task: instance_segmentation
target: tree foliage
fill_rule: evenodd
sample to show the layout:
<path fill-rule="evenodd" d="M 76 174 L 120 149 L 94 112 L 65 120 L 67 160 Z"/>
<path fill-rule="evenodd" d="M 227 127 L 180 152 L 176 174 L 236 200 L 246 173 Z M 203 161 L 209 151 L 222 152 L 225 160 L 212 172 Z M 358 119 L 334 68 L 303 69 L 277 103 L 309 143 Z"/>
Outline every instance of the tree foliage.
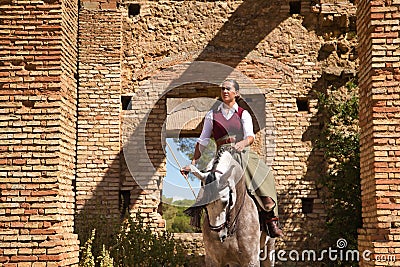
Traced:
<path fill-rule="evenodd" d="M 117 228 L 120 229 L 111 236 L 108 232 L 94 231 L 99 224 L 95 221 L 88 221 L 88 228 L 93 229 L 90 236 L 85 243 L 82 239 L 83 246 L 81 250 L 80 266 L 91 267 L 102 266 L 113 267 L 134 266 L 161 266 L 183 266 L 187 261 L 186 254 L 180 241 L 174 239 L 172 234 L 167 231 L 159 233 L 154 231 L 146 224 L 139 211 L 135 217 L 130 216 L 128 219 L 109 226 L 113 229 Z M 102 240 L 103 242 L 97 242 L 96 239 Z M 95 249 L 98 245 L 102 249 Z M 108 237 L 105 240 L 104 236 Z"/>
<path fill-rule="evenodd" d="M 323 149 L 326 165 L 326 170 L 320 181 L 322 185 L 326 188 L 328 193 L 325 200 L 328 205 L 328 213 L 327 226 L 329 233 L 329 242 L 335 244 L 339 238 L 343 238 L 347 240 L 348 244 L 347 249 L 357 249 L 357 229 L 362 225 L 361 212 L 360 164 L 359 134 L 358 119 L 358 96 L 357 85 L 352 82 L 348 82 L 342 90 L 319 94 L 319 111 L 324 121 L 323 129 L 317 143 L 317 147 Z"/>
<path fill-rule="evenodd" d="M 174 233 L 191 233 L 199 231 L 190 225 L 190 217 L 183 213 L 186 208 L 194 204 L 194 200 L 190 200 L 186 199 L 173 201 L 173 198 L 167 198 L 163 196 L 163 206 L 162 204 L 163 217 L 166 221 L 166 225 L 167 231 Z"/>
<path fill-rule="evenodd" d="M 195 147 L 197 140 L 197 138 L 174 138 L 173 140 L 177 145 L 178 150 L 188 157 L 188 159 L 192 159 Z M 202 151 L 202 155 L 197 164 L 199 169 L 201 170 L 206 168 L 207 164 L 211 161 L 215 154 L 216 148 L 215 142 L 212 139 L 206 148 Z"/>

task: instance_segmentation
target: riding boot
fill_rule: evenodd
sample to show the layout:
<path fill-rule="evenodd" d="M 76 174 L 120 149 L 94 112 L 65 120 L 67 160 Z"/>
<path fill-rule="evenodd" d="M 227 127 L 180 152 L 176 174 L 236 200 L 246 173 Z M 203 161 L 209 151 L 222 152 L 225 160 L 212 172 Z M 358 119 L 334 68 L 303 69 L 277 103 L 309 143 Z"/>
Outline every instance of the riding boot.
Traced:
<path fill-rule="evenodd" d="M 267 196 L 260 196 L 261 202 L 262 200 L 263 207 L 266 212 L 268 212 L 272 211 L 275 207 L 276 203 L 275 202 L 271 197 Z"/>
<path fill-rule="evenodd" d="M 283 236 L 283 232 L 279 227 L 279 221 L 278 217 L 275 216 L 273 211 L 271 211 L 266 213 L 266 217 L 265 221 L 267 230 L 268 230 L 268 234 L 273 238 L 277 237 L 281 237 Z"/>

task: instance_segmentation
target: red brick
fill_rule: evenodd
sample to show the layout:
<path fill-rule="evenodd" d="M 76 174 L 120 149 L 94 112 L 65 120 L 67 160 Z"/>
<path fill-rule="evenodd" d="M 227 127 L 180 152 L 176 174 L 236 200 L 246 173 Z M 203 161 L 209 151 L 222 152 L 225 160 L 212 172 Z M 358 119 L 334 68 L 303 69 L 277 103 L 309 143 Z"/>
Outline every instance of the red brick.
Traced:
<path fill-rule="evenodd" d="M 26 159 L 13 159 L 12 162 L 14 165 L 26 165 Z"/>
<path fill-rule="evenodd" d="M 65 257 L 62 255 L 40 255 L 38 257 L 40 262 L 41 261 L 59 261 L 64 259 Z"/>
<path fill-rule="evenodd" d="M 58 232 L 54 229 L 32 229 L 31 231 L 30 229 L 30 234 L 35 235 L 50 235 L 55 234 Z"/>
<path fill-rule="evenodd" d="M 58 191 L 52 190 L 37 190 L 39 191 L 34 191 L 30 194 L 33 196 L 53 196 L 58 195 Z"/>
<path fill-rule="evenodd" d="M 38 260 L 38 257 L 36 256 L 30 255 L 32 256 L 23 256 L 20 255 L 16 256 L 11 256 L 11 257 L 10 261 L 13 262 L 25 262 L 23 261 L 33 262 Z"/>
<path fill-rule="evenodd" d="M 9 257 L 5 256 L 0 256 L 0 263 L 4 263 L 9 261 L 11 259 Z"/>

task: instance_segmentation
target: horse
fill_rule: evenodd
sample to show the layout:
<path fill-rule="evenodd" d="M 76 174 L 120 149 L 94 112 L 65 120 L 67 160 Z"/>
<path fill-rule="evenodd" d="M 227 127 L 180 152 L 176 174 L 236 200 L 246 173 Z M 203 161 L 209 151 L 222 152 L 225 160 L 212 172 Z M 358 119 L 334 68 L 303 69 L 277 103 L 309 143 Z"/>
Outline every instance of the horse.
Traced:
<path fill-rule="evenodd" d="M 244 266 L 260 266 L 260 247 L 262 247 L 263 255 L 267 255 L 267 244 L 269 240 L 269 249 L 271 249 L 271 242 L 275 239 L 270 239 L 265 233 L 260 231 L 260 227 L 257 207 L 252 198 L 248 195 L 244 177 L 243 170 L 239 163 L 233 158 L 232 153 L 240 153 L 235 151 L 233 147 L 228 147 L 222 146 L 218 151 L 216 157 L 209 163 L 207 172 L 201 172 L 194 166 L 190 166 L 192 173 L 201 180 L 203 186 L 195 205 L 185 211 L 186 213 L 193 216 L 196 210 L 205 209 L 205 215 L 203 219 L 202 230 L 205 249 L 205 262 L 207 267 Z M 268 259 L 261 264 L 264 266 L 273 266 L 273 262 Z"/>

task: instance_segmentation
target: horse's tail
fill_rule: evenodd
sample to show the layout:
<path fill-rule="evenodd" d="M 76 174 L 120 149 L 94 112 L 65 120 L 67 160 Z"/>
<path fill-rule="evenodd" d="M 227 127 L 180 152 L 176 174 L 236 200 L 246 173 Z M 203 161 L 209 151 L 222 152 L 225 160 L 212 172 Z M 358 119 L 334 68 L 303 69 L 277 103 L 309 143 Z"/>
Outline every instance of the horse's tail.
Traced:
<path fill-rule="evenodd" d="M 195 227 L 200 228 L 200 224 L 202 213 L 204 206 L 192 206 L 185 210 L 184 209 L 184 213 L 192 218 L 190 220 L 190 225 L 194 226 Z"/>

